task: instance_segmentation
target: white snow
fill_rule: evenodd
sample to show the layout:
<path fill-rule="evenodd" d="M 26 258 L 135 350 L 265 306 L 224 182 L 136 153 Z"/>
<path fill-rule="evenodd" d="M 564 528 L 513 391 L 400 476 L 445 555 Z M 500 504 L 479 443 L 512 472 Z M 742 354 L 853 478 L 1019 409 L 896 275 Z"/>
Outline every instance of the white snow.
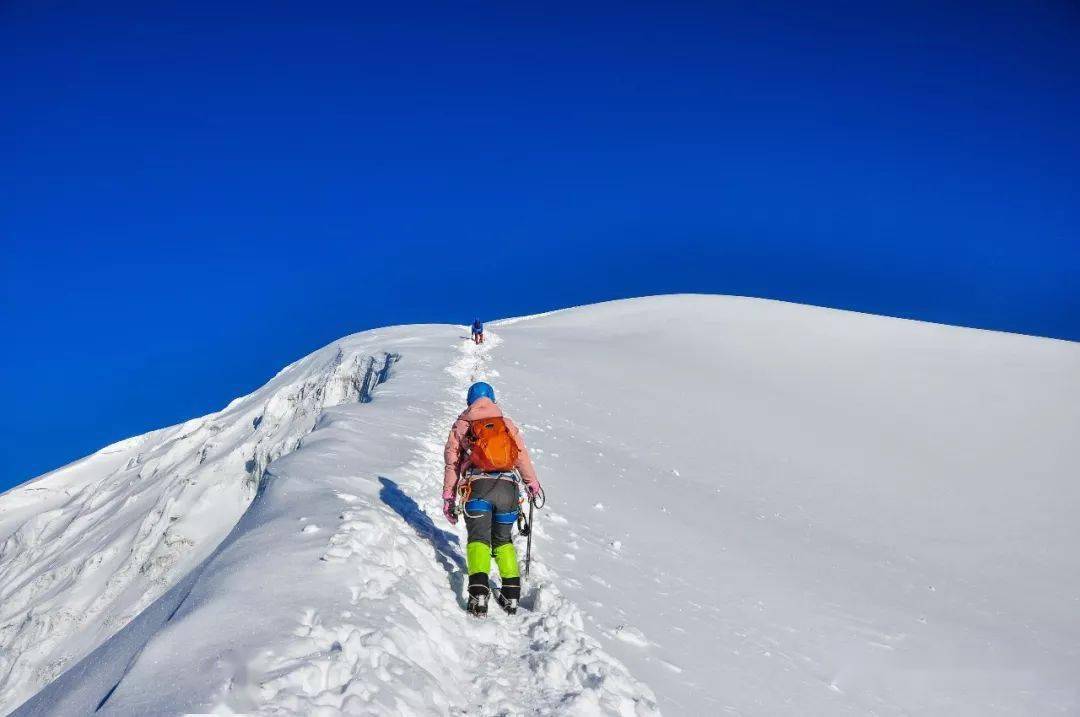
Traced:
<path fill-rule="evenodd" d="M 0 496 L 0 714 L 24 703 L 18 714 L 174 714 L 189 712 L 285 714 L 1049 714 L 1080 711 L 1080 584 L 1079 523 L 1080 345 L 733 297 L 674 296 L 615 302 L 488 324 L 487 343 L 475 348 L 456 326 L 409 326 L 356 334 L 293 364 L 263 388 L 211 416 L 123 442 Z M 518 617 L 495 613 L 480 622 L 463 614 L 463 529 L 447 526 L 440 513 L 441 445 L 471 380 L 492 379 L 503 407 L 524 426 L 551 504 L 536 515 L 533 572 Z"/>
<path fill-rule="evenodd" d="M 264 468 L 276 458 L 294 449 L 314 426 L 324 407 L 362 399 L 375 385 L 387 357 L 340 351 L 335 345 L 293 364 L 256 393 L 234 400 L 224 411 L 108 446 L 97 453 L 5 493 L 0 499 L 0 713 L 19 703 L 116 632 L 200 563 L 230 531 L 253 497 Z"/>

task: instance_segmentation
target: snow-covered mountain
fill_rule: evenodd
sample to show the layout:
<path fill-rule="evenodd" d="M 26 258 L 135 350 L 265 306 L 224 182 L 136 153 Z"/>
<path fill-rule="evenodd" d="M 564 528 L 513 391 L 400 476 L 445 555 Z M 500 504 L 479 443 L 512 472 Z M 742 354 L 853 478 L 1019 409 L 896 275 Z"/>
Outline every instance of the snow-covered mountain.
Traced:
<path fill-rule="evenodd" d="M 192 712 L 283 714 L 1048 714 L 1080 711 L 1080 520 L 1080 345 L 743 298 L 672 296 L 607 303 L 489 325 L 488 343 L 476 348 L 458 326 L 407 326 L 355 334 L 313 353 L 219 413 L 122 442 L 0 496 L 0 713 L 165 715 Z M 463 613 L 463 530 L 445 524 L 439 506 L 443 441 L 470 382 L 491 380 L 505 409 L 523 426 L 551 502 L 537 516 L 533 571 L 521 614 L 473 620 Z"/>

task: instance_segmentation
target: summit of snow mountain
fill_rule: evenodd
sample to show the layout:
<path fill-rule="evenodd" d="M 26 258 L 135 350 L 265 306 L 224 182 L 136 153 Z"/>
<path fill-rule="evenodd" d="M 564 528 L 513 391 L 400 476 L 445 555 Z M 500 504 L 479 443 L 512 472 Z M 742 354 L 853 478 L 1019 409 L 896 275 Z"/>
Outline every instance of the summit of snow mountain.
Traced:
<path fill-rule="evenodd" d="M 292 363 L 261 388 L 216 413 L 120 442 L 0 495 L 0 713 L 517 714 L 907 714 L 1067 713 L 1080 709 L 1077 597 L 1080 593 L 1080 484 L 1080 348 L 1078 344 L 738 297 L 681 295 L 626 300 L 486 323 L 487 342 L 475 346 L 461 325 L 398 326 L 351 335 Z M 474 620 L 464 613 L 464 539 L 441 515 L 442 444 L 472 382 L 494 384 L 501 405 L 522 428 L 550 501 L 535 517 L 532 571 L 517 615 Z"/>

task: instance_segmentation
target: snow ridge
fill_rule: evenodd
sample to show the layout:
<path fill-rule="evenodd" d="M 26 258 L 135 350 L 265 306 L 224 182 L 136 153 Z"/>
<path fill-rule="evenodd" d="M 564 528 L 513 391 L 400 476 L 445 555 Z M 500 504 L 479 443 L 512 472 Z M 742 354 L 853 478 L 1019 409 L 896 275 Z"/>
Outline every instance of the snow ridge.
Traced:
<path fill-rule="evenodd" d="M 1080 571 L 1076 434 L 1080 434 L 1080 345 L 731 297 L 675 296 L 606 303 L 512 323 L 490 322 L 489 344 L 473 346 L 458 325 L 400 326 L 353 335 L 292 364 L 262 388 L 209 418 L 120 442 L 0 498 L 0 685 L 0 714 L 33 692 L 52 659 L 85 656 L 18 709 L 19 715 L 336 714 L 811 714 L 1077 714 Z M 536 515 L 533 570 L 520 614 L 476 620 L 464 614 L 463 527 L 442 523 L 440 500 L 443 441 L 470 380 L 492 377 L 502 402 L 523 427 L 552 504 Z M 130 571 L 130 587 L 85 624 L 72 627 L 110 583 L 113 569 Z M 158 570 L 169 591 L 110 638 L 104 620 L 123 620 L 147 593 L 163 590 L 140 566 Z M 280 447 L 246 512 L 244 490 Z M 61 640 L 35 656 L 34 621 L 43 640 Z M 133 570 L 124 560 L 134 549 L 147 552 Z M 69 543 L 67 551 L 49 552 L 53 538 Z M 190 539 L 192 546 L 166 545 L 165 537 Z"/>
<path fill-rule="evenodd" d="M 442 445 L 446 431 L 460 409 L 461 398 L 470 382 L 497 375 L 490 367 L 492 350 L 500 340 L 490 332 L 485 345 L 462 344 L 459 359 L 447 369 L 454 379 L 429 430 L 417 438 L 413 459 L 401 472 L 401 483 L 381 476 L 381 506 L 354 495 L 342 494 L 342 522 L 329 540 L 322 561 L 348 564 L 359 582 L 350 588 L 349 608 L 336 616 L 308 609 L 298 616 L 293 641 L 252 667 L 245 703 L 228 697 L 218 710 L 242 708 L 265 714 L 329 714 L 422 713 L 500 715 L 515 714 L 588 714 L 657 715 L 653 694 L 585 633 L 581 613 L 552 585 L 559 579 L 540 562 L 534 562 L 532 585 L 527 585 L 521 613 L 513 619 L 496 612 L 481 622 L 464 614 L 465 565 L 457 534 L 437 527 L 429 515 L 440 515 L 439 498 L 442 475 Z"/>
<path fill-rule="evenodd" d="M 251 503 L 269 463 L 299 447 L 326 406 L 370 401 L 372 389 L 387 378 L 396 354 L 367 355 L 348 349 L 347 342 L 320 350 L 282 372 L 259 391 L 236 400 L 220 412 L 115 444 L 93 455 L 0 496 L 0 712 L 6 713 L 130 622 L 209 555 Z"/>

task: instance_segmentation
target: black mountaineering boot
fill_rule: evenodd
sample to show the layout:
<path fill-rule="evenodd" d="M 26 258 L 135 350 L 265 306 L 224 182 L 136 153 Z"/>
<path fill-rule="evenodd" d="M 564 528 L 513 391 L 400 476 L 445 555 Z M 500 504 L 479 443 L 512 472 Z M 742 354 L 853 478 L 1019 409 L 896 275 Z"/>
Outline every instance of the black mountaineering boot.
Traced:
<path fill-rule="evenodd" d="M 518 608 L 518 600 L 515 598 L 507 598 L 501 589 L 494 593 L 497 604 L 509 615 L 515 615 Z"/>
<path fill-rule="evenodd" d="M 470 614 L 476 617 L 483 617 L 487 615 L 488 609 L 488 594 L 480 595 L 470 595 L 468 599 L 467 609 Z"/>
<path fill-rule="evenodd" d="M 503 578 L 502 586 L 495 594 L 496 601 L 508 614 L 512 615 L 516 614 L 520 595 L 520 577 Z"/>
<path fill-rule="evenodd" d="M 472 615 L 479 617 L 487 616 L 488 600 L 490 589 L 488 585 L 488 577 L 487 573 L 476 573 L 470 575 L 469 586 L 469 595 L 467 605 L 467 611 Z"/>

